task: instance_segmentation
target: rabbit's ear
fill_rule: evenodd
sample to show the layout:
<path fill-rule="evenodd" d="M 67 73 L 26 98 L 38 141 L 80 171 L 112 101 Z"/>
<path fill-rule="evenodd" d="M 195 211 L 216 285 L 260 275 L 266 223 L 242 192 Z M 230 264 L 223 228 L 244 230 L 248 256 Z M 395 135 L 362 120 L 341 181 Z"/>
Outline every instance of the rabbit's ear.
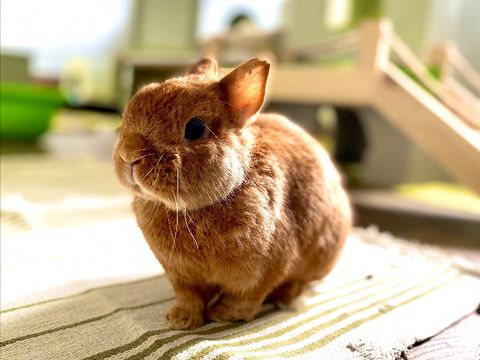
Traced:
<path fill-rule="evenodd" d="M 270 64 L 265 61 L 257 59 L 253 59 L 242 64 L 233 70 L 220 80 L 220 88 L 223 94 L 225 101 L 229 104 L 231 109 L 240 120 L 246 120 L 257 112 L 261 107 L 264 101 L 266 85 Z"/>
<path fill-rule="evenodd" d="M 217 70 L 217 63 L 214 59 L 210 58 L 203 58 L 203 59 L 196 63 L 188 73 L 189 74 L 198 74 L 215 73 Z"/>

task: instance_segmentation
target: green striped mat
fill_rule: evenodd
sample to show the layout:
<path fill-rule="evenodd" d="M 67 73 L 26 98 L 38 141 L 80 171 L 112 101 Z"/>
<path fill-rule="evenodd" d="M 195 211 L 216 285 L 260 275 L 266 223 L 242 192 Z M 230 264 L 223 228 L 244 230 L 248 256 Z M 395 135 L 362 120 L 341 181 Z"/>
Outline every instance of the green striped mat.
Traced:
<path fill-rule="evenodd" d="M 66 255 L 66 251 L 74 251 L 85 260 L 89 258 L 87 250 L 82 255 L 80 243 L 87 248 L 98 242 L 96 251 L 103 255 L 118 258 L 101 260 L 92 255 L 82 266 L 95 268 L 95 279 L 80 279 L 73 274 L 68 283 L 63 277 L 52 292 L 51 288 L 11 300 L 1 311 L 1 356 L 6 359 L 229 359 L 311 358 L 316 359 L 394 359 L 417 340 L 434 334 L 473 310 L 480 300 L 480 279 L 457 267 L 446 257 L 431 250 L 394 239 L 373 229 L 357 229 L 351 237 L 337 267 L 325 280 L 314 284 L 296 305 L 296 310 L 279 310 L 266 303 L 255 320 L 249 323 L 210 323 L 194 331 L 173 331 L 166 328 L 165 313 L 174 300 L 174 292 L 163 273 L 151 276 L 140 275 L 154 272 L 155 260 L 151 259 L 140 235 L 134 228 L 133 222 L 125 221 L 103 225 L 103 234 L 96 225 L 72 240 L 73 247 L 64 247 L 65 259 L 49 270 L 36 269 L 45 276 L 65 267 L 75 257 Z M 117 268 L 116 261 L 135 263 L 141 270 L 132 267 L 129 276 L 136 276 L 135 280 L 121 281 L 105 275 L 109 266 Z M 12 282 L 25 269 L 18 266 L 8 270 L 2 266 L 2 281 Z M 69 230 L 64 230 L 44 241 L 50 249 L 60 243 Z M 115 235 L 115 243 L 124 248 L 112 253 L 110 240 L 95 237 L 109 232 Z M 14 240 L 28 243 L 27 234 L 22 234 Z M 6 286 L 7 298 L 13 292 Z M 132 236 L 136 241 L 122 239 Z M 38 235 L 35 241 L 43 241 Z"/>

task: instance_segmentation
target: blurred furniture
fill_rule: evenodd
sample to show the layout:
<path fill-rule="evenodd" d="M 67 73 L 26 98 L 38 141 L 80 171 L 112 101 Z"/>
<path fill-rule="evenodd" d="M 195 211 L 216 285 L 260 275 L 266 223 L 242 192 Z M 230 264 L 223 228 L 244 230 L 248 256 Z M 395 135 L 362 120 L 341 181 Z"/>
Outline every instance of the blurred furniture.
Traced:
<path fill-rule="evenodd" d="M 464 96 L 458 91 L 453 97 L 450 89 L 434 78 L 392 30 L 389 22 L 372 20 L 362 24 L 359 31 L 342 35 L 339 41 L 344 43 L 349 37 L 357 56 L 352 66 L 341 66 L 286 64 L 279 66 L 275 72 L 271 89 L 271 100 L 278 101 L 309 103 L 327 103 L 344 106 L 372 107 L 380 113 L 395 127 L 432 157 L 454 177 L 480 194 L 480 134 L 478 130 L 478 121 L 480 114 L 479 104 L 471 100 L 472 95 Z M 329 47 L 317 46 L 317 52 L 323 55 L 328 52 Z"/>
<path fill-rule="evenodd" d="M 446 101 L 451 103 L 452 107 L 456 107 L 457 111 L 461 111 L 465 120 L 473 127 L 480 129 L 480 119 L 478 116 L 480 109 L 480 76 L 470 63 L 465 58 L 454 43 L 450 42 L 446 42 L 432 47 L 427 53 L 425 57 L 425 62 L 431 65 L 439 70 L 439 78 L 442 88 L 439 89 Z"/>

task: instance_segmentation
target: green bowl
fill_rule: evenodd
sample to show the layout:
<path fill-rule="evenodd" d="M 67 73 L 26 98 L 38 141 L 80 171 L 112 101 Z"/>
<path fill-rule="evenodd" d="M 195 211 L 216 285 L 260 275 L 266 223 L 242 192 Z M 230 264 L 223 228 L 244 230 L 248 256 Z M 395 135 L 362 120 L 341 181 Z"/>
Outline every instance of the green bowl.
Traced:
<path fill-rule="evenodd" d="M 1 140 L 16 141 L 32 141 L 48 130 L 52 115 L 61 107 L 65 104 L 65 101 L 59 92 L 55 87 L 32 84 L 8 83 L 0 83 L 0 136 Z"/>

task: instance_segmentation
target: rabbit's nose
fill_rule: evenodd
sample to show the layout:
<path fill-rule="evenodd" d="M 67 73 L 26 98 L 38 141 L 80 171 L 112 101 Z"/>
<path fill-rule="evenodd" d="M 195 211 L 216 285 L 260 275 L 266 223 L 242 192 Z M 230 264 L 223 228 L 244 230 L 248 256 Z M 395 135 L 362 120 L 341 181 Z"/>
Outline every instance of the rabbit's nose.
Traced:
<path fill-rule="evenodd" d="M 134 176 L 134 167 L 138 161 L 135 163 L 136 162 L 128 164 L 129 166 L 128 170 L 127 171 L 127 177 L 129 181 L 133 184 L 137 184 L 136 183 Z"/>
<path fill-rule="evenodd" d="M 125 170 L 126 176 L 127 178 L 130 183 L 135 185 L 137 183 L 134 176 L 134 169 L 137 164 L 139 164 L 140 160 L 140 158 L 129 162 L 130 161 L 126 161 L 126 159 L 121 156 L 122 160 L 125 162 L 126 166 L 126 172 Z"/>
<path fill-rule="evenodd" d="M 142 158 L 142 156 L 133 157 L 130 155 L 126 156 L 126 154 L 121 152 L 119 152 L 119 156 L 120 158 L 124 163 L 125 168 L 124 173 L 128 181 L 133 185 L 137 184 L 137 183 L 134 177 L 134 170 L 135 166 L 139 164 Z"/>

